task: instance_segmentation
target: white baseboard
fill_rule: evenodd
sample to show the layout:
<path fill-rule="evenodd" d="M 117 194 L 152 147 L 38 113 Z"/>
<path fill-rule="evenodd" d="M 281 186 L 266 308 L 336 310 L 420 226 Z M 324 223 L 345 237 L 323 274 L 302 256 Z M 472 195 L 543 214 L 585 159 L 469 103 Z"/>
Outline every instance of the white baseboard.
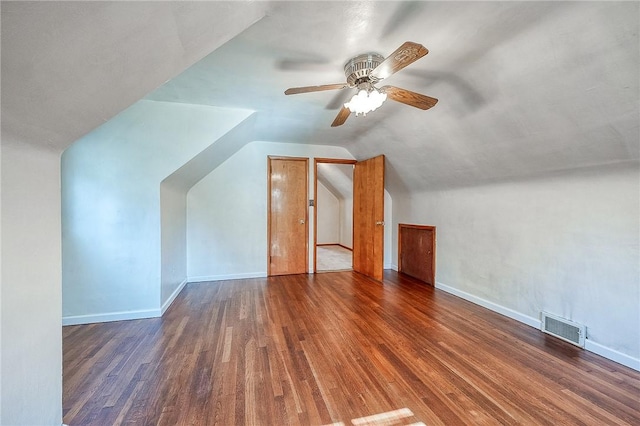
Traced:
<path fill-rule="evenodd" d="M 640 360 L 619 352 L 595 342 L 591 341 L 587 338 L 585 341 L 585 349 L 603 357 L 611 360 L 635 370 L 640 371 Z"/>
<path fill-rule="evenodd" d="M 391 263 L 388 268 L 384 268 L 387 269 L 391 269 L 397 272 L 398 272 L 398 266 L 395 264 Z"/>
<path fill-rule="evenodd" d="M 541 324 L 540 320 L 523 314 L 508 308 L 481 298 L 436 281 L 436 288 L 486 308 L 490 310 L 508 317 L 540 330 Z M 587 339 L 585 342 L 585 349 L 598 355 L 638 371 L 640 371 L 640 360 L 619 352 Z"/>
<path fill-rule="evenodd" d="M 523 314 L 511 309 L 481 298 L 471 294 L 436 281 L 435 287 L 449 293 L 503 315 L 538 329 L 542 328 L 540 320 Z"/>
<path fill-rule="evenodd" d="M 183 280 L 169 297 L 163 304 L 161 307 L 161 315 L 163 315 L 173 302 L 178 295 L 180 293 L 187 283 L 187 279 Z"/>
<path fill-rule="evenodd" d="M 238 279 L 259 278 L 263 278 L 267 277 L 266 272 L 255 272 L 251 273 L 233 274 L 218 275 L 202 276 L 188 277 L 188 282 L 203 282 L 212 281 L 233 280 Z"/>
<path fill-rule="evenodd" d="M 107 322 L 140 319 L 161 317 L 161 313 L 160 309 L 150 309 L 148 310 L 122 311 L 118 312 L 99 314 L 88 315 L 68 316 L 62 318 L 62 326 Z"/>

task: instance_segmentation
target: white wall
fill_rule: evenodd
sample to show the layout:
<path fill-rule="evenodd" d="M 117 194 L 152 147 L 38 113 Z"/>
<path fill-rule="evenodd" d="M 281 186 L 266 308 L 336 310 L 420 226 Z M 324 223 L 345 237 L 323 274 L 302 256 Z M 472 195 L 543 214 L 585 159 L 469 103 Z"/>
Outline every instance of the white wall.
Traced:
<path fill-rule="evenodd" d="M 161 245 L 161 301 L 162 313 L 170 305 L 186 282 L 187 278 L 186 255 L 187 251 L 186 240 L 186 192 L 180 187 L 175 187 L 164 180 L 160 187 Z"/>
<path fill-rule="evenodd" d="M 188 273 L 190 281 L 225 279 L 253 276 L 265 276 L 267 271 L 267 155 L 309 157 L 309 173 L 313 174 L 313 157 L 336 158 L 354 158 L 343 147 L 265 142 L 252 142 L 244 147 L 194 186 L 187 195 L 187 217 Z M 313 210 L 309 208 L 309 244 L 313 242 Z M 313 176 L 309 175 L 309 199 L 313 193 Z M 309 270 L 312 270 L 312 251 L 310 246 Z"/>
<path fill-rule="evenodd" d="M 339 200 L 340 227 L 339 232 L 339 243 L 344 246 L 349 248 L 353 248 L 353 200 L 351 197 L 345 198 Z"/>
<path fill-rule="evenodd" d="M 141 100 L 75 143 L 64 152 L 62 160 L 63 312 L 65 324 L 158 316 L 161 308 L 161 257 L 160 182 L 251 114 L 252 112 L 197 105 Z"/>
<path fill-rule="evenodd" d="M 540 179 L 421 193 L 394 198 L 394 231 L 399 222 L 433 225 L 437 227 L 437 285 L 443 288 L 487 305 L 532 325 L 539 326 L 539 311 L 546 311 L 588 326 L 587 348 L 623 363 L 640 368 L 640 353 L 639 212 L 640 190 L 638 168 L 601 168 L 594 170 L 568 173 Z M 398 256 L 394 244 L 394 260 Z"/>
<path fill-rule="evenodd" d="M 2 295 L 3 291 L 2 286 L 3 281 L 2 268 L 3 257 L 2 256 L 2 221 L 2 197 L 2 160 L 1 162 L 2 154 L 2 149 L 0 144 L 0 425 L 2 421 L 2 381 L 3 383 L 2 376 L 3 367 L 2 360 L 3 347 L 2 344 L 3 340 L 2 331 Z"/>
<path fill-rule="evenodd" d="M 318 181 L 315 207 L 317 210 L 318 223 L 317 224 L 317 244 L 336 244 L 340 242 L 340 200 L 323 185 L 322 183 Z"/>
<path fill-rule="evenodd" d="M 384 231 L 384 269 L 391 269 L 393 266 L 392 261 L 394 248 L 397 249 L 397 242 L 393 244 L 393 231 L 394 227 L 392 226 L 393 220 L 393 202 L 390 194 L 385 188 L 384 195 L 384 224 L 385 222 Z M 392 249 L 392 244 L 394 245 Z"/>
<path fill-rule="evenodd" d="M 61 271 L 60 226 L 60 154 L 24 143 L 16 144 L 3 132 L 1 168 L 1 224 L 2 228 L 1 275 L 1 327 L 0 404 L 1 410 L 0 425 L 60 425 L 62 417 Z"/>

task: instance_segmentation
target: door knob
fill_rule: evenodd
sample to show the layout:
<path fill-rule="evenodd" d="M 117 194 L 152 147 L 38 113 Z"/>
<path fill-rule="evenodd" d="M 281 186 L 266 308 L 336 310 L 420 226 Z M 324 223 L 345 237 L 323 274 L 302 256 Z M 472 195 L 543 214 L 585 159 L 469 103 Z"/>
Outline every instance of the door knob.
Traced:
<path fill-rule="evenodd" d="M 305 224 L 305 220 L 303 219 L 299 219 L 299 223 L 301 224 Z"/>
<path fill-rule="evenodd" d="M 385 222 L 384 224 L 384 221 L 378 221 L 377 220 L 376 225 L 383 226 L 384 226 Z"/>

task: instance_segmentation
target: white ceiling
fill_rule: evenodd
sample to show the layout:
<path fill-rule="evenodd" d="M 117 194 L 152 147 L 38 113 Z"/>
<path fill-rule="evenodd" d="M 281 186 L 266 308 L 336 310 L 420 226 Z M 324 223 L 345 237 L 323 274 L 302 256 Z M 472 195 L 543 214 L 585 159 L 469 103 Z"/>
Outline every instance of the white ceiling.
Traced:
<path fill-rule="evenodd" d="M 639 4 L 635 2 L 299 2 L 121 3 L 2 3 L 2 104 L 3 132 L 18 133 L 30 141 L 64 147 L 146 94 L 147 99 L 256 110 L 254 140 L 343 145 L 358 159 L 385 153 L 391 191 L 420 190 L 539 175 L 555 171 L 603 165 L 636 163 L 639 159 Z M 350 117 L 342 127 L 330 128 L 339 100 L 334 91 L 285 96 L 284 89 L 291 87 L 345 82 L 342 66 L 351 56 L 370 51 L 388 55 L 405 41 L 419 42 L 431 52 L 384 82 L 438 98 L 440 103 L 427 112 L 389 101 L 366 117 Z"/>

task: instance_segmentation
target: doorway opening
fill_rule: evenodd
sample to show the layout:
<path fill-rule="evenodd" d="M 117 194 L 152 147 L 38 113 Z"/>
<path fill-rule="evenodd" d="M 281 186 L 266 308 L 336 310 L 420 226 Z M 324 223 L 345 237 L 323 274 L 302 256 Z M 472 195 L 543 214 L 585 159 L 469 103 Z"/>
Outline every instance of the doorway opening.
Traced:
<path fill-rule="evenodd" d="M 314 185 L 315 202 L 314 215 L 314 272 L 323 272 L 353 269 L 353 173 L 356 160 L 315 158 Z"/>

